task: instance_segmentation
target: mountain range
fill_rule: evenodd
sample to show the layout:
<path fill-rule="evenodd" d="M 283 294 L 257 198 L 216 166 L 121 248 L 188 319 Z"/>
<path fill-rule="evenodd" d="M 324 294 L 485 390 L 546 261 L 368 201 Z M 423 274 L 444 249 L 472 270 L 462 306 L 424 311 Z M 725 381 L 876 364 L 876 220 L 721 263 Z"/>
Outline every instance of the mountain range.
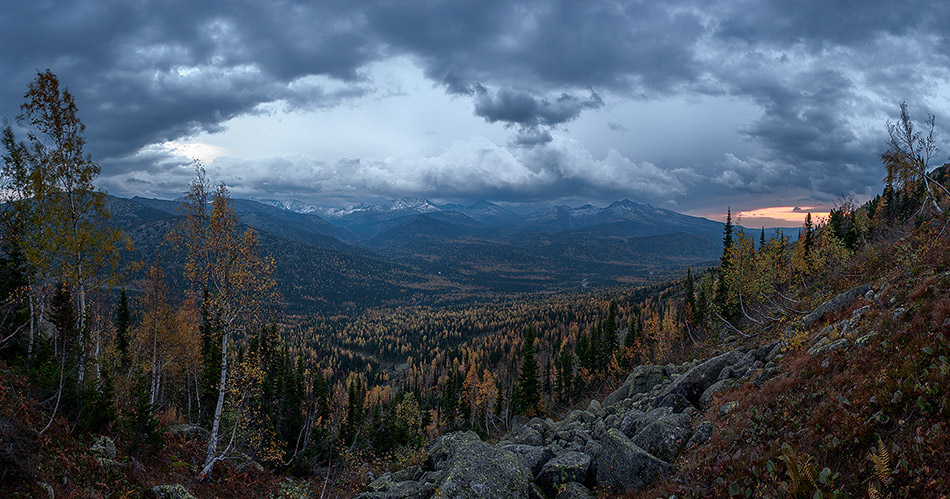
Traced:
<path fill-rule="evenodd" d="M 456 204 L 436 204 L 423 199 L 403 199 L 342 209 L 321 208 L 294 201 L 232 199 L 233 205 L 241 222 L 256 229 L 263 250 L 277 258 L 278 281 L 288 306 L 294 312 L 373 306 L 384 302 L 426 296 L 444 299 L 494 293 L 545 292 L 583 286 L 646 282 L 694 267 L 713 266 L 721 253 L 723 224 L 627 200 L 617 201 L 603 208 L 587 205 L 577 207 L 557 206 L 530 213 L 520 213 L 483 200 L 468 206 Z M 181 201 L 109 197 L 108 206 L 113 215 L 112 223 L 128 232 L 136 246 L 136 258 L 148 262 L 159 256 L 166 262 L 178 261 L 163 240 L 181 218 Z"/>

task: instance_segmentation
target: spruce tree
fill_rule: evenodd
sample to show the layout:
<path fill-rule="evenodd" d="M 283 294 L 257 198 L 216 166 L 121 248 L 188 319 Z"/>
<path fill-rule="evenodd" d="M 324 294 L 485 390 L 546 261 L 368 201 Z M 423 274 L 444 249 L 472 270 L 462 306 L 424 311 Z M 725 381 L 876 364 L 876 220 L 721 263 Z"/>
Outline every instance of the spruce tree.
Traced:
<path fill-rule="evenodd" d="M 540 399 L 538 373 L 537 371 L 538 367 L 533 351 L 535 339 L 533 329 L 529 326 L 525 331 L 522 349 L 522 360 L 518 383 L 518 407 L 516 407 L 516 412 L 530 416 L 536 415 L 540 409 Z"/>
<path fill-rule="evenodd" d="M 725 279 L 725 274 L 730 266 L 730 252 L 733 241 L 733 232 L 734 228 L 731 218 L 731 206 L 727 210 L 727 218 L 724 227 L 723 248 L 723 252 L 720 263 L 718 283 L 715 296 L 716 304 L 724 317 L 729 318 L 733 315 L 732 311 L 727 306 L 727 297 L 728 291 Z"/>

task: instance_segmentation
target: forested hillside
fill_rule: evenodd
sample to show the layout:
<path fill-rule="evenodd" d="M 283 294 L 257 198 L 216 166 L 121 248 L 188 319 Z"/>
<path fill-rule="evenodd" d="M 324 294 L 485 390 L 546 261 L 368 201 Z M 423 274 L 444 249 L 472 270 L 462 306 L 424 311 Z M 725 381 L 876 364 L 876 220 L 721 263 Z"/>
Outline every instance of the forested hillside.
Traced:
<path fill-rule="evenodd" d="M 405 254 L 397 263 L 335 239 L 347 235 L 311 215 L 293 214 L 300 230 L 287 229 L 276 214 L 247 209 L 197 166 L 186 199 L 170 204 L 109 198 L 93 184 L 100 168 L 84 151 L 84 130 L 71 95 L 48 70 L 31 82 L 18 124 L 30 131 L 22 142 L 8 125 L 3 132 L 4 203 L 0 264 L 0 491 L 9 496 L 144 496 L 174 483 L 200 497 L 354 496 L 385 471 L 409 470 L 399 476 L 439 476 L 437 438 L 458 430 L 473 431 L 466 439 L 513 442 L 535 425 L 554 429 L 554 421 L 594 425 L 601 401 L 650 366 L 663 373 L 663 390 L 717 354 L 762 349 L 762 358 L 729 372 L 703 404 L 698 393 L 686 393 L 676 412 L 715 428 L 705 441 L 665 456 L 666 472 L 636 485 L 586 475 L 573 477 L 578 493 L 777 496 L 946 494 L 950 486 L 946 470 L 950 333 L 950 202 L 948 166 L 930 170 L 912 133 L 902 142 L 899 127 L 882 158 L 888 172 L 883 193 L 863 205 L 842 199 L 826 220 L 807 219 L 795 243 L 780 234 L 749 234 L 726 220 L 718 268 L 689 268 L 709 258 L 697 235 L 637 233 L 627 220 L 569 228 L 556 238 L 525 232 L 521 243 L 538 246 L 546 260 L 525 277 L 528 256 L 487 241 L 464 219 L 415 215 L 376 231 L 371 245 Z M 543 280 L 549 263 L 562 258 L 575 266 L 558 279 L 639 266 L 640 274 L 662 267 L 671 279 L 596 287 L 536 287 L 492 294 L 515 281 Z M 843 306 L 824 305 L 828 299 L 863 285 L 869 288 Z M 537 493 L 553 496 L 569 484 L 547 481 Z M 402 497 L 387 485 L 370 491 L 378 497 Z M 442 240 L 453 240 L 431 255 L 433 232 Z M 458 274 L 439 276 L 438 267 L 450 264 Z M 538 218 L 560 224 L 557 210 Z M 396 229 L 414 225 L 411 238 Z"/>

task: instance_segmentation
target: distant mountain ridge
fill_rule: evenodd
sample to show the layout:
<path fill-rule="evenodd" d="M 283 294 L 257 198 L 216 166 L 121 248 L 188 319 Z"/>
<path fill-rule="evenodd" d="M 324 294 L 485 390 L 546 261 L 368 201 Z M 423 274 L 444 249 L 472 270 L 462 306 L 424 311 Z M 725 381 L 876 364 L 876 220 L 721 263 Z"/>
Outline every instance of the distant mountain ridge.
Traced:
<path fill-rule="evenodd" d="M 329 210 L 296 201 L 231 199 L 240 222 L 257 230 L 264 250 L 278 260 L 278 281 L 286 300 L 298 311 L 334 309 L 344 303 L 354 307 L 424 295 L 441 296 L 447 293 L 497 293 L 548 292 L 580 286 L 646 282 L 694 268 L 713 266 L 721 254 L 723 224 L 624 199 L 600 208 L 589 204 L 577 207 L 557 206 L 525 214 L 482 200 L 471 205 L 439 204 L 420 198 L 404 198 L 386 202 Z M 114 225 L 125 229 L 134 239 L 139 257 L 146 260 L 166 254 L 161 242 L 182 217 L 181 200 L 172 201 L 137 197 L 126 199 L 108 197 Z"/>

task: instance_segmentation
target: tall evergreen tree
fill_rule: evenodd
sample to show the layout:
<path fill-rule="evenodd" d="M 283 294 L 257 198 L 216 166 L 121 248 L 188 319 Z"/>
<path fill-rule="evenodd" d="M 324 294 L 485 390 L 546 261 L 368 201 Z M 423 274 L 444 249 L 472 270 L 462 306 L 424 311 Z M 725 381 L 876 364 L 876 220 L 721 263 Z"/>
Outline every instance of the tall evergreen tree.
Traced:
<path fill-rule="evenodd" d="M 538 374 L 538 368 L 533 349 L 535 340 L 533 329 L 529 325 L 524 334 L 524 338 L 522 348 L 522 360 L 518 383 L 518 407 L 516 407 L 516 412 L 522 414 L 533 416 L 539 413 L 540 409 L 540 398 Z"/>
<path fill-rule="evenodd" d="M 810 255 L 814 242 L 814 232 L 811 213 L 807 212 L 804 224 L 804 228 L 802 236 L 803 254 L 806 258 Z"/>
<path fill-rule="evenodd" d="M 734 314 L 728 305 L 727 295 L 728 289 L 726 284 L 725 273 L 729 268 L 731 263 L 730 253 L 733 242 L 733 234 L 734 228 L 731 218 L 731 206 L 727 210 L 727 218 L 724 227 L 723 248 L 723 252 L 720 263 L 718 283 L 716 290 L 715 302 L 724 317 L 729 318 Z"/>

